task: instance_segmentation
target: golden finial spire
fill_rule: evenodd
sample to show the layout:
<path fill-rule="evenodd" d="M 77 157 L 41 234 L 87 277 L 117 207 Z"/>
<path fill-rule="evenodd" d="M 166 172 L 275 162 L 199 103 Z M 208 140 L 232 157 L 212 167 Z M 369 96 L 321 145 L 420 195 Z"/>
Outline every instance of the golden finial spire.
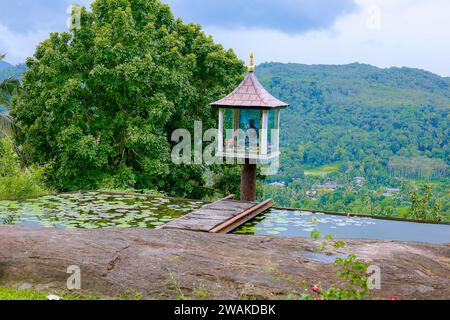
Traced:
<path fill-rule="evenodd" d="M 249 72 L 254 72 L 254 56 L 252 51 L 250 54 L 250 59 Z"/>

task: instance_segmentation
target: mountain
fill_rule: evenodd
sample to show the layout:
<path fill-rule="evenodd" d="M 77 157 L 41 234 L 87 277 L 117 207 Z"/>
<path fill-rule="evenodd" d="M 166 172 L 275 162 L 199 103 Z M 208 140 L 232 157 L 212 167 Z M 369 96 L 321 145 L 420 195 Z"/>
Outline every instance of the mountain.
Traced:
<path fill-rule="evenodd" d="M 283 169 L 293 168 L 290 160 L 307 167 L 315 167 L 343 161 L 353 161 L 364 162 L 375 156 L 377 162 L 387 163 L 392 157 L 418 157 L 423 156 L 444 161 L 450 166 L 449 138 L 450 134 L 450 78 L 442 77 L 426 71 L 410 68 L 394 68 L 382 69 L 367 64 L 331 65 L 317 65 L 265 63 L 258 66 L 256 70 L 259 79 L 272 94 L 292 105 L 282 113 L 281 145 L 285 153 L 286 165 Z M 0 69 L 0 81 L 9 77 L 20 77 L 27 68 L 24 64 Z"/>
<path fill-rule="evenodd" d="M 450 88 L 450 78 L 441 77 L 426 71 L 408 68 L 395 68 L 383 69 L 363 64 L 352 64 L 339 66 L 266 63 L 259 66 L 256 72 L 261 82 L 277 97 L 291 105 L 282 115 L 282 147 L 302 164 L 313 167 L 341 161 L 363 161 L 375 156 L 379 161 L 386 161 L 393 156 L 423 156 L 440 159 L 450 164 L 449 134 Z"/>
<path fill-rule="evenodd" d="M 427 182 L 433 182 L 434 197 L 429 199 L 431 207 L 441 208 L 446 220 L 450 222 L 450 204 L 448 200 L 450 177 L 450 78 L 441 77 L 426 71 L 409 68 L 393 68 L 383 69 L 363 64 L 335 65 L 315 65 L 264 63 L 257 67 L 256 74 L 264 86 L 276 97 L 289 103 L 290 107 L 283 111 L 281 117 L 281 147 L 283 152 L 279 174 L 269 178 L 268 182 L 282 181 L 286 187 L 263 185 L 264 198 L 273 198 L 275 203 L 280 206 L 407 217 L 411 203 L 408 198 L 411 191 Z M 12 76 L 20 77 L 26 69 L 25 65 L 0 69 L 0 80 Z"/>
<path fill-rule="evenodd" d="M 1 81 L 10 77 L 15 77 L 20 78 L 26 69 L 26 68 L 25 64 L 19 64 L 15 66 L 13 66 L 3 61 L 0 61 L 0 81 Z"/>
<path fill-rule="evenodd" d="M 257 67 L 256 72 L 261 82 L 272 94 L 291 105 L 282 114 L 281 146 L 285 152 L 285 165 L 282 169 L 295 171 L 298 164 L 308 167 L 315 167 L 343 161 L 367 162 L 376 160 L 386 166 L 392 157 L 426 157 L 443 161 L 450 166 L 450 78 L 442 77 L 426 71 L 410 68 L 394 68 L 382 69 L 367 64 L 331 65 L 312 65 L 272 63 L 264 63 Z M 0 69 L 0 81 L 11 76 L 20 77 L 27 68 L 24 64 Z M 288 173 L 284 178 L 291 178 Z"/>
<path fill-rule="evenodd" d="M 261 83 L 276 97 L 291 104 L 281 115 L 281 167 L 278 175 L 269 178 L 269 182 L 284 182 L 286 187 L 274 187 L 268 184 L 264 188 L 264 198 L 273 198 L 276 205 L 334 211 L 365 213 L 369 214 L 406 216 L 411 205 L 410 194 L 416 188 L 422 189 L 425 183 L 432 183 L 434 196 L 431 207 L 439 208 L 450 220 L 450 205 L 448 199 L 450 180 L 450 78 L 441 77 L 426 71 L 408 68 L 394 68 L 382 69 L 365 64 L 333 65 L 314 65 L 266 63 L 257 67 L 256 72 Z"/>
<path fill-rule="evenodd" d="M 2 69 L 7 68 L 12 66 L 12 65 L 4 61 L 1 61 L 0 59 L 0 69 Z"/>
<path fill-rule="evenodd" d="M 292 87 L 317 85 L 324 89 L 322 93 L 326 103 L 335 104 L 344 104 L 370 106 L 400 106 L 426 104 L 448 107 L 450 96 L 450 78 L 444 78 L 426 71 L 410 68 L 394 68 L 382 69 L 370 65 L 357 63 L 346 65 L 310 65 L 294 64 L 266 63 L 259 66 L 258 75 L 263 82 L 271 83 L 272 87 L 280 87 L 282 81 L 282 88 L 294 88 Z"/>

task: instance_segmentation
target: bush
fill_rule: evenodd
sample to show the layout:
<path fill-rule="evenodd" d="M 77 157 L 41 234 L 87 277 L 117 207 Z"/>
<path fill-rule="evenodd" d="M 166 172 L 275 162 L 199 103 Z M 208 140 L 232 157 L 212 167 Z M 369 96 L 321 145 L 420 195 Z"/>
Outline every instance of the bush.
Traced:
<path fill-rule="evenodd" d="M 33 167 L 22 169 L 18 155 L 14 148 L 13 144 L 9 138 L 0 139 L 0 199 L 16 197 L 35 196 L 48 193 L 48 192 L 43 183 L 44 172 L 44 168 L 40 167 Z"/>

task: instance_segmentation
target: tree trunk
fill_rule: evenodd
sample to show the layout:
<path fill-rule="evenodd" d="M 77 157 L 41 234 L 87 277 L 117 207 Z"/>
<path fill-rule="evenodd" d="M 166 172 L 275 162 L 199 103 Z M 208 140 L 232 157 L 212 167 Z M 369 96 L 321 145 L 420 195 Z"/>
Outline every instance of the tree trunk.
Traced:
<path fill-rule="evenodd" d="M 246 159 L 245 163 L 242 167 L 241 176 L 241 182 L 240 189 L 241 197 L 240 197 L 242 201 L 256 201 L 256 175 L 257 165 L 249 163 L 249 159 Z"/>

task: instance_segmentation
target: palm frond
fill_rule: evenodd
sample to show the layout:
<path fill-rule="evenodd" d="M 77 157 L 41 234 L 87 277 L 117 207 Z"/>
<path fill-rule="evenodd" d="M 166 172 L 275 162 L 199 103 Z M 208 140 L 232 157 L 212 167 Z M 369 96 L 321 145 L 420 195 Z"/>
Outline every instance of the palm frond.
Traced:
<path fill-rule="evenodd" d="M 7 107 L 10 105 L 12 96 L 17 94 L 20 92 L 21 88 L 20 80 L 12 77 L 0 82 L 0 105 L 3 105 Z M 0 113 L 0 137 L 5 136 L 13 136 L 15 132 L 15 127 L 11 118 L 8 114 Z M 0 54 L 0 60 L 4 59 L 6 55 L 4 54 Z"/>
<path fill-rule="evenodd" d="M 0 90 L 3 90 L 9 92 L 13 92 L 19 88 L 20 87 L 20 83 L 19 79 L 12 77 L 10 77 L 0 83 Z"/>
<path fill-rule="evenodd" d="M 19 94 L 22 90 L 20 82 L 20 80 L 11 77 L 1 82 L 0 83 L 0 105 L 5 105 L 3 106 L 9 107 L 11 103 L 11 100 L 12 96 Z"/>
<path fill-rule="evenodd" d="M 1 82 L 0 83 L 0 93 L 5 94 L 12 96 L 13 95 L 18 94 L 21 89 L 21 84 L 19 79 L 12 77 L 9 78 Z"/>
<path fill-rule="evenodd" d="M 0 136 L 12 136 L 14 132 L 15 129 L 14 128 L 13 122 L 9 115 L 5 114 L 0 114 Z"/>

